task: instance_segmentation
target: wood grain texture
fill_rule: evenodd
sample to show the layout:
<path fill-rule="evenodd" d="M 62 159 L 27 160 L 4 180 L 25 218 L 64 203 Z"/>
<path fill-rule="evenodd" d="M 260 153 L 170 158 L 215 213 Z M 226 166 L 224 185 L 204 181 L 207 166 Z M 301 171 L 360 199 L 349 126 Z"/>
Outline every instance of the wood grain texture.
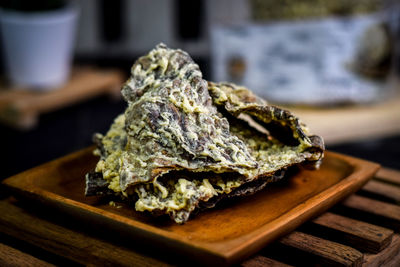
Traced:
<path fill-rule="evenodd" d="M 320 238 L 300 232 L 295 231 L 286 236 L 279 240 L 280 243 L 286 246 L 294 248 L 305 252 L 314 256 L 319 257 L 322 265 L 349 266 L 361 266 L 363 259 L 363 254 L 357 250 L 353 248 L 334 242 Z"/>
<path fill-rule="evenodd" d="M 240 265 L 243 267 L 285 267 L 289 267 L 292 265 L 288 265 L 284 263 L 265 257 L 266 256 L 257 255 L 245 261 Z"/>
<path fill-rule="evenodd" d="M 334 240 L 339 242 L 340 240 L 345 243 L 361 251 L 367 251 L 372 253 L 376 253 L 382 250 L 390 244 L 393 235 L 393 231 L 389 229 L 349 218 L 331 213 L 327 212 L 312 221 L 313 227 L 318 227 L 319 231 L 318 232 L 323 234 L 323 236 L 328 236 Z"/>
<path fill-rule="evenodd" d="M 55 265 L 53 265 L 41 260 L 34 257 L 28 254 L 22 252 L 18 250 L 1 243 L 0 244 L 0 266 L 5 267 L 27 266 L 36 267 L 51 267 Z"/>
<path fill-rule="evenodd" d="M 292 112 L 302 119 L 303 122 L 312 129 L 314 133 L 324 137 L 324 141 L 329 145 L 352 141 L 359 141 L 363 139 L 391 136 L 400 132 L 400 93 L 384 102 L 372 105 L 359 106 L 355 105 L 335 108 L 305 108 L 289 107 Z"/>
<path fill-rule="evenodd" d="M 84 197 L 84 174 L 93 168 L 97 159 L 91 154 L 92 148 L 88 148 L 7 179 L 3 183 L 20 195 L 33 199 L 73 216 L 82 218 L 87 223 L 101 223 L 117 232 L 126 234 L 128 238 L 140 239 L 153 245 L 189 255 L 197 260 L 217 264 L 231 264 L 249 256 L 277 238 L 291 231 L 315 215 L 327 209 L 347 195 L 353 193 L 372 177 L 380 166 L 376 164 L 331 152 L 327 152 L 323 163 L 319 171 L 302 170 L 284 183 L 272 184 L 264 190 L 254 195 L 233 201 L 218 208 L 202 212 L 183 225 L 175 224 L 167 218 L 154 219 L 121 203 L 122 208 L 115 208 L 95 197 Z"/>
<path fill-rule="evenodd" d="M 99 70 L 88 68 L 75 69 L 70 79 L 64 86 L 48 91 L 33 91 L 22 88 L 14 89 L 16 88 L 0 88 L 0 120 L 5 123 L 20 128 L 29 128 L 36 124 L 39 115 L 43 113 L 52 111 L 69 105 L 98 95 L 107 93 L 114 97 L 120 96 L 120 87 L 123 82 L 124 78 L 121 72 L 116 70 Z"/>
<path fill-rule="evenodd" d="M 388 168 L 381 168 L 377 173 L 375 177 L 375 179 L 382 180 L 386 182 L 392 183 L 400 186 L 400 171 Z"/>
<path fill-rule="evenodd" d="M 400 185 L 398 186 L 390 184 L 375 180 L 372 180 L 367 183 L 362 189 L 364 191 L 375 195 L 380 196 L 388 200 L 390 200 L 396 203 L 400 203 Z"/>
<path fill-rule="evenodd" d="M 362 217 L 369 220 L 379 221 L 382 226 L 388 227 L 396 231 L 400 231 L 400 206 L 398 205 L 391 204 L 376 200 L 356 195 L 352 195 L 346 199 L 341 203 L 344 207 L 350 209 L 349 214 L 354 211 L 354 215 L 364 214 L 366 216 Z"/>
<path fill-rule="evenodd" d="M 24 210 L 12 204 L 10 199 L 0 200 L 0 230 L 1 232 L 19 239 L 58 255 L 86 265 L 109 266 L 169 266 L 166 264 L 153 258 L 147 257 L 123 247 L 113 244 L 104 241 L 50 222 L 28 213 Z"/>
<path fill-rule="evenodd" d="M 399 234 L 396 234 L 393 238 L 393 239 L 390 245 L 384 250 L 379 253 L 375 254 L 365 254 L 364 257 L 364 261 L 363 266 L 368 267 L 378 267 L 382 266 L 389 267 L 396 267 L 400 266 L 400 238 Z"/>

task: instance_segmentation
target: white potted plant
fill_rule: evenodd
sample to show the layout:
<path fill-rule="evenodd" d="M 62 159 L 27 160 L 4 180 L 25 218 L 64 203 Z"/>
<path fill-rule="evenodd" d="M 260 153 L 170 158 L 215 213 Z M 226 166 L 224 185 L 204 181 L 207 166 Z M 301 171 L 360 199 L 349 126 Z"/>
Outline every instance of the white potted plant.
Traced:
<path fill-rule="evenodd" d="M 17 87 L 26 87 L 35 89 L 46 90 L 60 86 L 68 79 L 72 62 L 74 40 L 77 17 L 77 9 L 64 0 L 44 0 L 40 1 L 22 0 L 9 0 L 0 2 L 0 25 L 2 45 L 4 54 L 3 55 L 7 75 L 11 83 Z"/>

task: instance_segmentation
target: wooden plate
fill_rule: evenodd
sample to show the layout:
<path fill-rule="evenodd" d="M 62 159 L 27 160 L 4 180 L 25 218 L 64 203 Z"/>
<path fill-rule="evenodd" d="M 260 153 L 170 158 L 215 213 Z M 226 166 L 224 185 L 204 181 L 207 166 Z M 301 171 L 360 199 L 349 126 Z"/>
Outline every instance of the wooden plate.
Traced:
<path fill-rule="evenodd" d="M 199 213 L 184 225 L 178 225 L 168 219 L 156 218 L 137 212 L 125 205 L 114 207 L 96 197 L 84 197 L 84 175 L 95 166 L 97 158 L 91 154 L 94 148 L 90 147 L 16 175 L 2 182 L 20 195 L 38 200 L 42 203 L 56 207 L 66 213 L 91 222 L 95 221 L 110 229 L 128 234 L 126 238 L 138 239 L 142 242 L 148 242 L 157 246 L 174 251 L 204 262 L 228 264 L 247 257 L 275 239 L 291 231 L 312 217 L 324 211 L 346 196 L 356 191 L 374 175 L 379 168 L 378 164 L 327 151 L 322 167 L 318 171 L 301 170 L 285 182 L 276 183 L 251 196 L 227 202 L 219 207 Z"/>

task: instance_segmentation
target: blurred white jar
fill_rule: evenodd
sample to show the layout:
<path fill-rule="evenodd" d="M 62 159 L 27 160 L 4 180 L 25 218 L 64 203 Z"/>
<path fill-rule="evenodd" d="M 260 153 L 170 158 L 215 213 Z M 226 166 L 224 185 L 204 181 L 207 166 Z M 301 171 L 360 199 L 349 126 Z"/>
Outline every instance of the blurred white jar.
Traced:
<path fill-rule="evenodd" d="M 28 87 L 32 89 L 45 90 L 56 88 L 66 82 L 69 76 L 72 62 L 75 32 L 78 13 L 77 8 L 70 6 L 52 11 L 34 12 L 23 12 L 0 9 L 0 26 L 2 43 L 6 70 L 9 79 L 12 84 L 18 87 Z"/>

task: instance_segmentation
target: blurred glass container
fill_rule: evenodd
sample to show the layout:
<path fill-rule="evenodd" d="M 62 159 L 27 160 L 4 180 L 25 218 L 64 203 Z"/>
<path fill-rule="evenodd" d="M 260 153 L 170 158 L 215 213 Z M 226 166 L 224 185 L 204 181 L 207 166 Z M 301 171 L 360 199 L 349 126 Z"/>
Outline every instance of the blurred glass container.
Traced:
<path fill-rule="evenodd" d="M 59 9 L 36 12 L 24 12 L 8 9 L 0 9 L 0 25 L 6 71 L 10 82 L 17 88 L 27 88 L 41 90 L 48 90 L 59 86 L 66 82 L 69 76 L 72 62 L 73 48 L 78 11 L 74 6 L 67 5 Z"/>
<path fill-rule="evenodd" d="M 336 1 L 322 0 L 251 0 L 252 19 L 249 23 L 233 27 L 225 25 L 220 25 L 214 28 L 211 35 L 214 79 L 230 81 L 248 86 L 258 94 L 273 102 L 289 104 L 321 105 L 319 106 L 353 103 L 371 103 L 387 98 L 386 80 L 390 71 L 392 56 L 392 42 L 386 20 L 383 0 L 340 0 Z M 239 61 L 241 68 L 237 67 Z"/>

